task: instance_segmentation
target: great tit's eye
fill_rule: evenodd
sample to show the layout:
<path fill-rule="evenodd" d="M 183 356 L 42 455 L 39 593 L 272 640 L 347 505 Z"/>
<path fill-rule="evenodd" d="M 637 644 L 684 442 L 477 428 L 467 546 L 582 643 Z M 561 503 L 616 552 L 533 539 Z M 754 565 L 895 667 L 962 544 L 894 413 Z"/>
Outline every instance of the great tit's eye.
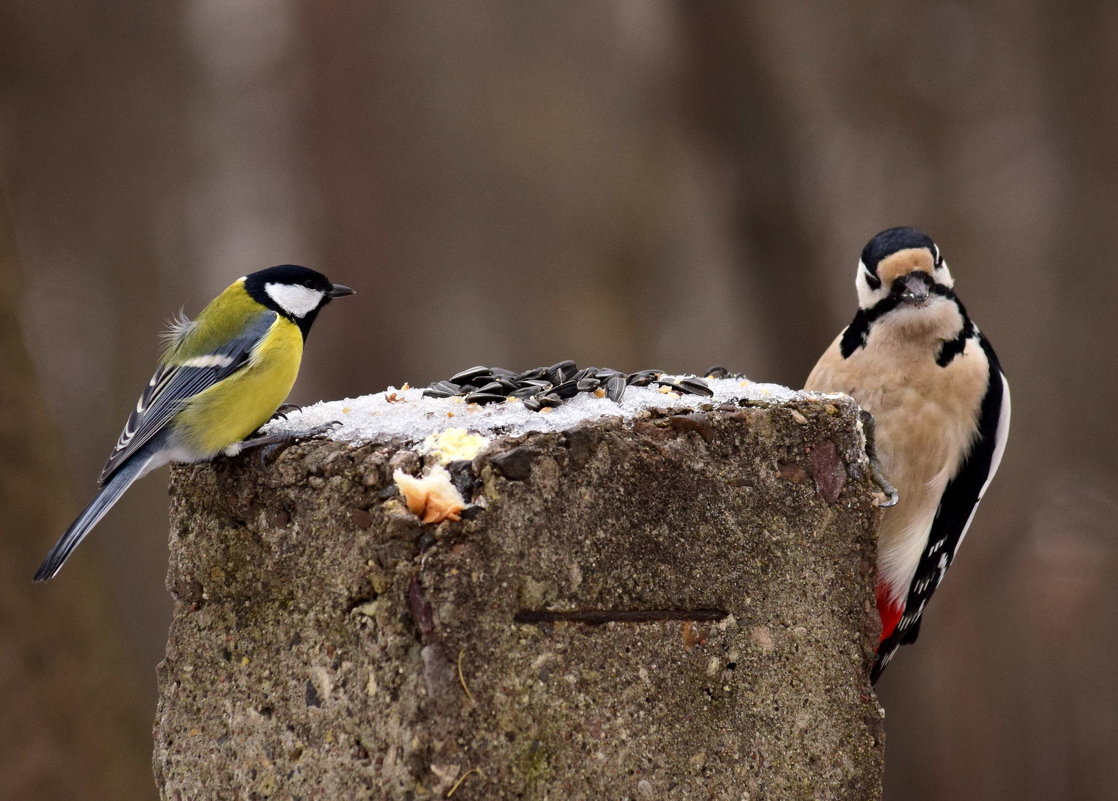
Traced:
<path fill-rule="evenodd" d="M 307 278 L 303 283 L 304 286 L 308 288 L 314 288 L 314 283 L 313 279 L 312 279 Z"/>

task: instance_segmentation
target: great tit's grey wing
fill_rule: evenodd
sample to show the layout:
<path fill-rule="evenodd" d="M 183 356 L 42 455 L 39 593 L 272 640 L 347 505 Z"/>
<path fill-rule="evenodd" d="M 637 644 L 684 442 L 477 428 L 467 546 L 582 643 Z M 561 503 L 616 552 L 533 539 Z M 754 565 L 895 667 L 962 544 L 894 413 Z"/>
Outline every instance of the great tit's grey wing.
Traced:
<path fill-rule="evenodd" d="M 103 484 L 128 458 L 134 454 L 158 432 L 164 429 L 174 416 L 190 398 L 202 392 L 245 367 L 251 358 L 254 349 L 278 319 L 278 313 L 267 311 L 253 316 L 238 335 L 208 352 L 161 365 L 152 377 L 133 410 L 98 480 Z"/>

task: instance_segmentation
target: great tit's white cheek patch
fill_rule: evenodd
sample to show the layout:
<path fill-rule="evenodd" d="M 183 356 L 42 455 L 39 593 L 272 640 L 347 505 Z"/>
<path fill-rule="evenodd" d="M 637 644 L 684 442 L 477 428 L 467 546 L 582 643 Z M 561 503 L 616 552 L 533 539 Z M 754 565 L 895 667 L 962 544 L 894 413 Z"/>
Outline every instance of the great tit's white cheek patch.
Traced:
<path fill-rule="evenodd" d="M 267 283 L 264 290 L 274 302 L 294 317 L 301 318 L 318 307 L 324 296 L 321 291 L 295 284 Z"/>

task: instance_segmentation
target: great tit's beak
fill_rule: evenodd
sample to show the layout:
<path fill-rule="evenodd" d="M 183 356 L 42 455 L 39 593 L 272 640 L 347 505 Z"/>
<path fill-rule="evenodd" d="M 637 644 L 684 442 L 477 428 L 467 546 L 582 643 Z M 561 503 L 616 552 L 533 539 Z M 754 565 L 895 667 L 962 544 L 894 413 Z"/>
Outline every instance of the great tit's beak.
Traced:
<path fill-rule="evenodd" d="M 930 292 L 932 279 L 926 272 L 917 270 L 897 279 L 894 284 L 894 292 L 902 302 L 919 306 L 923 305 L 928 299 Z"/>
<path fill-rule="evenodd" d="M 355 294 L 356 290 L 347 286 L 339 284 L 332 284 L 330 289 L 326 294 L 328 298 L 333 299 L 350 295 Z"/>

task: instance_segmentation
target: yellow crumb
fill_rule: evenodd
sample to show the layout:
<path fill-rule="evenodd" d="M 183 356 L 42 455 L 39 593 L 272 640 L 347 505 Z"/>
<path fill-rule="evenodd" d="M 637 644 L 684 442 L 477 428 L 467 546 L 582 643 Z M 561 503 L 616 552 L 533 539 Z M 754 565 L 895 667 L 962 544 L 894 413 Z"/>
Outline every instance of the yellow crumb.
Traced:
<path fill-rule="evenodd" d="M 427 436 L 422 443 L 422 452 L 435 454 L 440 463 L 444 465 L 452 461 L 465 460 L 471 460 L 484 448 L 489 444 L 489 439 L 478 434 L 472 433 L 461 427 L 451 427 Z"/>

